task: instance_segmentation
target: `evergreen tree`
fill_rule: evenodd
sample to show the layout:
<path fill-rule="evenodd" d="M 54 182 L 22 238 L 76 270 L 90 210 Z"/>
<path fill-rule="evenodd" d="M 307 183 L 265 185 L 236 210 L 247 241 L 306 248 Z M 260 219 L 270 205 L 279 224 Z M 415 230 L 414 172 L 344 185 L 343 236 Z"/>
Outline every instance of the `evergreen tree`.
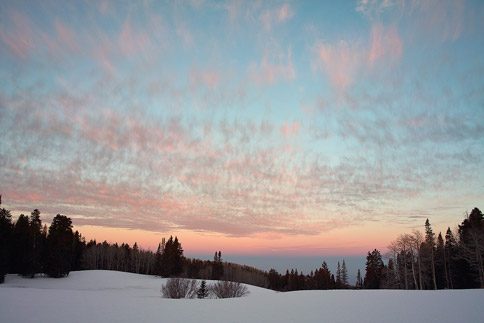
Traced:
<path fill-rule="evenodd" d="M 382 273 L 384 266 L 382 259 L 381 253 L 375 248 L 373 252 L 368 252 L 366 264 L 366 272 L 364 281 L 364 285 L 366 289 L 376 289 L 380 288 L 380 284 L 382 277 Z"/>
<path fill-rule="evenodd" d="M 431 262 L 430 263 L 430 269 L 432 281 L 432 285 L 433 289 L 437 289 L 436 275 L 435 270 L 435 259 L 434 255 L 435 251 L 435 235 L 432 230 L 429 220 L 427 219 L 425 223 L 425 244 L 426 254 L 428 255 L 428 259 L 427 263 Z"/>
<path fill-rule="evenodd" d="M 345 260 L 344 259 L 342 263 L 341 274 L 341 281 L 344 288 L 345 288 L 349 285 L 348 280 L 348 275 L 347 268 L 345 262 Z"/>
<path fill-rule="evenodd" d="M 341 288 L 342 284 L 341 275 L 341 270 L 340 263 L 339 260 L 337 264 L 336 279 L 336 286 L 334 287 L 338 288 Z"/>
<path fill-rule="evenodd" d="M 32 257 L 32 244 L 30 232 L 29 218 L 21 213 L 13 228 L 11 257 L 12 269 L 11 267 L 13 273 L 17 273 L 24 276 L 27 276 L 29 272 L 29 268 Z"/>
<path fill-rule="evenodd" d="M 197 292 L 197 296 L 199 299 L 203 299 L 208 297 L 208 289 L 206 285 L 206 281 L 204 279 L 201 283 L 199 288 Z"/>
<path fill-rule="evenodd" d="M 163 252 L 162 245 L 163 244 L 159 243 L 156 254 L 155 255 L 154 274 L 157 275 L 162 276 L 162 254 Z"/>
<path fill-rule="evenodd" d="M 221 251 L 217 251 L 219 252 L 215 252 L 214 259 L 212 266 L 212 279 L 215 280 L 220 280 L 222 277 L 224 273 L 224 272 L 221 255 Z"/>
<path fill-rule="evenodd" d="M 71 270 L 81 270 L 82 266 L 81 262 L 82 262 L 83 255 L 86 249 L 86 243 L 84 237 L 76 230 L 73 237 L 73 255 L 72 259 Z M 103 269 L 107 269 L 111 270 L 111 268 L 105 268 Z"/>
<path fill-rule="evenodd" d="M 29 229 L 30 237 L 30 251 L 29 253 L 30 257 L 28 266 L 26 274 L 33 278 L 35 274 L 42 271 L 41 259 L 45 243 L 46 236 L 43 234 L 42 223 L 40 217 L 40 212 L 38 209 L 34 209 L 31 213 L 30 220 L 30 225 Z"/>
<path fill-rule="evenodd" d="M 450 228 L 450 227 L 447 228 L 445 239 L 445 252 L 447 264 L 446 269 L 447 267 L 448 274 L 447 274 L 449 281 L 449 288 L 453 289 L 454 287 L 454 271 L 456 254 L 457 244 L 455 237 L 453 233 Z"/>
<path fill-rule="evenodd" d="M 0 208 L 0 284 L 4 282 L 5 276 L 8 271 L 9 273 L 10 255 L 10 243 L 13 227 L 11 220 L 11 216 L 10 211 L 4 208 Z M 1 194 L 0 196 L 0 206 L 1 204 Z"/>
<path fill-rule="evenodd" d="M 357 273 L 356 284 L 356 288 L 358 289 L 362 289 L 363 287 L 363 280 L 361 276 L 360 269 L 358 269 Z"/>
<path fill-rule="evenodd" d="M 334 287 L 334 284 L 332 282 L 331 276 L 332 276 L 327 264 L 324 260 L 321 267 L 321 268 L 316 270 L 314 274 L 314 278 L 316 287 L 316 289 L 319 289 L 326 290 Z"/>
<path fill-rule="evenodd" d="M 274 290 L 281 291 L 285 288 L 283 280 L 280 274 L 274 269 L 270 269 L 267 275 L 267 276 L 269 283 L 269 288 Z"/>
<path fill-rule="evenodd" d="M 435 268 L 436 274 L 437 288 L 440 289 L 448 288 L 449 284 L 447 274 L 445 254 L 445 246 L 443 238 L 440 231 L 437 239 L 437 243 L 435 257 Z"/>
<path fill-rule="evenodd" d="M 183 270 L 183 250 L 176 236 L 174 240 L 171 235 L 170 237 L 164 246 L 162 255 L 161 260 L 162 258 L 162 268 L 161 272 L 163 277 L 168 277 L 177 276 L 181 274 Z"/>
<path fill-rule="evenodd" d="M 73 254 L 73 247 L 74 235 L 72 231 L 72 220 L 68 217 L 63 215 L 57 214 L 54 218 L 49 228 L 49 232 L 47 238 L 47 242 L 46 246 L 47 250 L 47 254 L 45 268 L 45 273 L 51 277 L 56 278 L 66 276 L 70 273 Z"/>
<path fill-rule="evenodd" d="M 484 256 L 484 216 L 478 208 L 474 208 L 471 212 L 459 227 L 459 238 L 460 243 L 462 260 L 467 262 L 471 270 L 470 275 L 475 277 L 475 283 L 474 287 L 484 287 L 484 264 L 483 260 Z"/>

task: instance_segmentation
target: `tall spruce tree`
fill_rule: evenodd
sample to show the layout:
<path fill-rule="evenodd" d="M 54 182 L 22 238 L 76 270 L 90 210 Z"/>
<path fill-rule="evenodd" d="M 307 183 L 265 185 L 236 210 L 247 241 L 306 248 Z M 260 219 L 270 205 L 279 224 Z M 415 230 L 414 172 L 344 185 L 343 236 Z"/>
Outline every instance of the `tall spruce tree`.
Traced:
<path fill-rule="evenodd" d="M 331 277 L 331 273 L 326 262 L 324 260 L 321 266 L 321 268 L 317 269 L 314 274 L 315 285 L 316 289 L 319 289 L 326 290 L 334 287 L 334 284 L 332 284 Z"/>
<path fill-rule="evenodd" d="M 362 280 L 360 269 L 357 270 L 356 284 L 356 288 L 358 289 L 362 289 L 363 287 L 363 278 Z"/>
<path fill-rule="evenodd" d="M 10 211 L 4 208 L 0 208 L 0 284 L 4 282 L 5 276 L 8 271 L 9 273 L 10 257 L 10 244 L 13 227 L 11 220 L 11 215 Z M 0 196 L 0 206 L 1 204 L 1 194 Z"/>
<path fill-rule="evenodd" d="M 155 275 L 162 276 L 163 272 L 162 271 L 163 262 L 162 257 L 162 251 L 163 253 L 162 245 L 163 244 L 159 243 L 156 254 L 155 254 L 154 273 Z"/>
<path fill-rule="evenodd" d="M 46 236 L 43 232 L 41 219 L 40 218 L 40 212 L 38 209 L 34 209 L 31 213 L 30 220 L 30 225 L 29 229 L 30 237 L 30 256 L 29 263 L 26 274 L 33 278 L 35 274 L 42 271 L 41 258 L 44 248 Z"/>
<path fill-rule="evenodd" d="M 343 259 L 341 271 L 341 281 L 343 288 L 345 288 L 349 285 L 348 280 L 348 273 L 347 268 L 345 262 L 345 260 Z"/>
<path fill-rule="evenodd" d="M 177 276 L 181 274 L 183 270 L 183 250 L 176 236 L 174 240 L 172 236 L 170 236 L 163 248 L 162 258 L 162 266 L 161 271 L 163 277 L 172 277 Z"/>
<path fill-rule="evenodd" d="M 29 217 L 21 213 L 14 226 L 12 235 L 11 254 L 12 272 L 25 276 L 27 276 L 29 272 L 29 268 L 32 257 L 32 243 L 31 239 L 30 230 Z"/>
<path fill-rule="evenodd" d="M 475 276 L 475 287 L 484 287 L 484 260 L 483 262 L 484 254 L 484 216 L 478 208 L 474 208 L 467 216 L 459 227 L 459 238 L 462 256 L 462 259 L 467 262 L 471 270 L 471 275 Z"/>
<path fill-rule="evenodd" d="M 432 230 L 429 220 L 427 219 L 425 223 L 425 245 L 426 253 L 428 257 L 427 261 L 430 265 L 430 270 L 432 281 L 432 288 L 436 290 L 437 288 L 436 276 L 435 265 L 435 235 Z"/>
<path fill-rule="evenodd" d="M 445 246 L 443 238 L 440 231 L 437 240 L 436 250 L 435 257 L 435 267 L 437 284 L 437 288 L 440 289 L 449 288 L 449 284 L 447 274 L 445 252 Z"/>
<path fill-rule="evenodd" d="M 447 267 L 449 283 L 449 288 L 453 289 L 454 287 L 454 273 L 456 256 L 457 248 L 457 243 L 454 235 L 449 226 L 448 228 L 445 237 L 445 252 L 447 264 L 446 269 Z"/>
<path fill-rule="evenodd" d="M 382 277 L 382 273 L 384 266 L 382 259 L 381 253 L 375 248 L 372 252 L 368 252 L 366 264 L 366 272 L 364 281 L 364 285 L 366 289 L 380 289 L 380 284 Z"/>
<path fill-rule="evenodd" d="M 47 257 L 46 255 L 45 273 L 51 277 L 57 278 L 67 276 L 71 269 L 73 253 L 73 247 L 74 235 L 72 231 L 72 220 L 68 217 L 63 215 L 57 214 L 54 218 L 49 228 L 49 232 L 47 237 L 46 250 Z"/>
<path fill-rule="evenodd" d="M 341 273 L 341 268 L 339 260 L 337 263 L 336 280 L 336 288 L 341 288 L 342 284 Z"/>
<path fill-rule="evenodd" d="M 219 252 L 215 252 L 213 264 L 212 262 L 212 279 L 215 280 L 220 280 L 222 277 L 224 273 L 223 265 L 222 262 L 221 251 L 217 251 Z"/>

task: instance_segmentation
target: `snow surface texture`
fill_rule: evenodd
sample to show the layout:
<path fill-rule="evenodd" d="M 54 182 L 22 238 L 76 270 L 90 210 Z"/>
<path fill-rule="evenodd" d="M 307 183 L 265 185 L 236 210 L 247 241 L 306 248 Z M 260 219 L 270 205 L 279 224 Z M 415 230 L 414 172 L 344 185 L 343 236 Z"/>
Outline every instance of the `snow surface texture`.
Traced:
<path fill-rule="evenodd" d="M 250 293 L 247 297 L 232 299 L 182 299 L 178 300 L 161 298 L 160 286 L 167 281 L 157 277 L 110 271 L 81 271 L 72 273 L 66 278 L 57 279 L 42 277 L 30 279 L 7 274 L 5 285 L 0 285 L 0 322 L 28 322 L 83 322 L 217 322 L 427 322 L 482 322 L 484 311 L 482 304 L 484 297 L 484 290 L 408 291 L 380 290 L 366 290 L 304 291 L 280 293 L 248 285 Z"/>

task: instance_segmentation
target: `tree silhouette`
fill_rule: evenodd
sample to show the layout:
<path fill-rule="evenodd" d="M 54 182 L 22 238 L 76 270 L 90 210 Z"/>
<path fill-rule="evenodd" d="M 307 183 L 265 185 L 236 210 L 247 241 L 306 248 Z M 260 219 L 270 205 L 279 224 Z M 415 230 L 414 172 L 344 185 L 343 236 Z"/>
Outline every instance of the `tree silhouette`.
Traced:
<path fill-rule="evenodd" d="M 4 208 L 0 208 L 0 284 L 4 282 L 5 275 L 8 271 L 10 262 L 10 241 L 12 232 L 12 228 L 11 217 L 10 211 Z M 0 205 L 1 203 L 1 194 L 0 196 Z"/>
<path fill-rule="evenodd" d="M 475 287 L 484 287 L 484 264 L 483 260 L 484 254 L 484 217 L 482 213 L 478 208 L 474 208 L 471 212 L 459 227 L 459 234 L 462 257 L 462 265 L 465 266 L 464 261 L 467 262 L 467 265 L 472 271 L 471 275 L 475 277 L 476 285 Z"/>
<path fill-rule="evenodd" d="M 345 288 L 349 285 L 348 280 L 348 273 L 347 268 L 345 262 L 345 260 L 343 260 L 341 270 L 341 281 L 343 288 Z"/>
<path fill-rule="evenodd" d="M 54 218 L 50 227 L 49 228 L 49 232 L 47 238 L 47 252 L 45 268 L 45 273 L 50 276 L 56 278 L 66 276 L 70 273 L 73 253 L 73 247 L 74 235 L 72 231 L 72 221 L 69 217 L 58 214 Z"/>
<path fill-rule="evenodd" d="M 375 248 L 373 252 L 368 252 L 366 264 L 366 272 L 364 281 L 364 285 L 366 289 L 378 289 L 380 286 L 380 282 L 382 277 L 382 273 L 384 266 L 382 259 L 381 253 Z"/>
<path fill-rule="evenodd" d="M 219 252 L 215 252 L 213 265 L 212 266 L 212 278 L 213 280 L 217 280 L 221 279 L 224 273 L 224 272 L 221 255 L 221 251 L 217 251 Z"/>
<path fill-rule="evenodd" d="M 161 272 L 163 277 L 170 277 L 177 276 L 181 274 L 183 270 L 183 250 L 176 236 L 174 240 L 171 235 L 163 249 L 161 260 L 162 265 Z"/>

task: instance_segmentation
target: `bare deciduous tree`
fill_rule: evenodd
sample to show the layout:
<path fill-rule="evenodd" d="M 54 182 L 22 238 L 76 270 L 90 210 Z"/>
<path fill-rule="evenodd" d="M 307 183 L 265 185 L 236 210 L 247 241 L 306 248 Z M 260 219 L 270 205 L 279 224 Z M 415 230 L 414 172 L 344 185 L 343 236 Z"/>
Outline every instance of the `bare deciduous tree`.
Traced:
<path fill-rule="evenodd" d="M 161 290 L 163 298 L 171 298 L 175 299 L 186 298 L 194 298 L 197 293 L 197 284 L 196 280 L 181 278 L 169 278 L 164 286 L 163 284 Z"/>
<path fill-rule="evenodd" d="M 211 286 L 210 287 L 210 291 L 213 296 L 217 298 L 229 298 L 242 297 L 249 294 L 247 287 L 237 282 L 223 281 L 219 281 Z"/>

